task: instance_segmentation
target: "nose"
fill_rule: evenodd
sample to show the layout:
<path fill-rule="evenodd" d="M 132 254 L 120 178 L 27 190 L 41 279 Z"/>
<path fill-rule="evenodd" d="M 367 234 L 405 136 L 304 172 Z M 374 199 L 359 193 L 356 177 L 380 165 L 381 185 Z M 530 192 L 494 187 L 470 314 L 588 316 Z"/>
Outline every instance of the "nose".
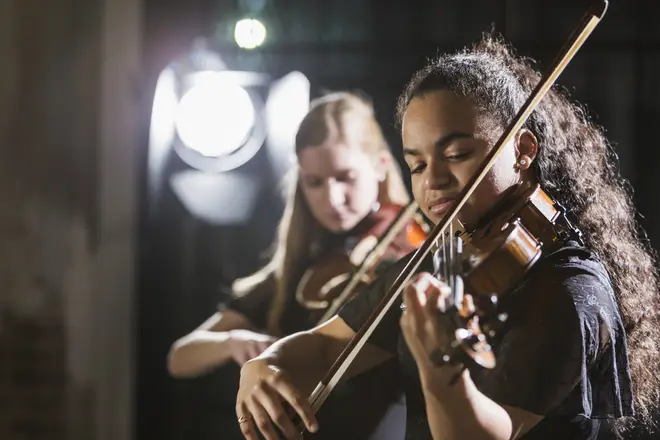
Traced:
<path fill-rule="evenodd" d="M 333 180 L 329 180 L 325 186 L 325 197 L 327 204 L 331 207 L 335 209 L 341 206 L 345 203 L 346 196 L 342 186 L 340 183 Z"/>
<path fill-rule="evenodd" d="M 447 162 L 443 160 L 432 160 L 427 167 L 428 172 L 426 174 L 424 182 L 424 186 L 426 189 L 435 190 L 446 189 L 453 183 L 454 177 Z"/>

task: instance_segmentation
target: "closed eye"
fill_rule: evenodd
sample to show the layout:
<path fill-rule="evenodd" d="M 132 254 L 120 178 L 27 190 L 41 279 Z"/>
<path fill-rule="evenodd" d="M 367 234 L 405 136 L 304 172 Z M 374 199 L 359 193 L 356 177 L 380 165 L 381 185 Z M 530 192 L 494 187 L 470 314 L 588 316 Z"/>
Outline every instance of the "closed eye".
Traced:
<path fill-rule="evenodd" d="M 338 173 L 336 180 L 343 182 L 352 182 L 356 180 L 357 176 L 357 172 L 354 170 L 349 170 Z"/>
<path fill-rule="evenodd" d="M 323 180 L 317 177 L 307 176 L 305 176 L 302 180 L 305 186 L 306 186 L 310 188 L 318 187 L 322 186 L 323 182 Z"/>
<path fill-rule="evenodd" d="M 412 174 L 416 174 L 422 172 L 426 167 L 426 163 L 418 163 L 420 164 L 416 164 L 410 168 L 410 173 Z"/>
<path fill-rule="evenodd" d="M 464 153 L 458 153 L 445 156 L 446 159 L 450 161 L 458 161 L 469 158 L 471 156 L 472 152 L 466 152 Z"/>

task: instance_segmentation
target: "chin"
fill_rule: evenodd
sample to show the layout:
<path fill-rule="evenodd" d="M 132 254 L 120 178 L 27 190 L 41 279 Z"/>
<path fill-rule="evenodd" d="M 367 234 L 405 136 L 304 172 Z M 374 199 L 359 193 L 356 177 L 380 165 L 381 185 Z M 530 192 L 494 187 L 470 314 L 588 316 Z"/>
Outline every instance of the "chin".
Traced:
<path fill-rule="evenodd" d="M 444 215 L 444 213 L 442 214 L 438 214 L 432 213 L 425 209 L 422 209 L 422 211 L 427 218 L 429 220 L 435 225 L 437 225 L 440 221 Z"/>
<path fill-rule="evenodd" d="M 334 221 L 326 222 L 324 226 L 328 230 L 333 233 L 337 233 L 337 234 L 346 232 L 351 230 L 357 223 L 349 219 L 344 221 Z"/>
<path fill-rule="evenodd" d="M 435 214 L 430 215 L 432 216 L 427 216 L 434 226 L 437 226 L 440 222 L 444 216 L 444 214 L 439 214 L 441 215 Z"/>
<path fill-rule="evenodd" d="M 437 226 L 441 221 L 444 217 L 448 211 L 446 211 L 440 214 L 435 214 L 427 215 L 427 217 L 433 224 L 433 226 Z M 459 216 L 458 219 L 463 224 L 465 224 L 465 222 Z"/>

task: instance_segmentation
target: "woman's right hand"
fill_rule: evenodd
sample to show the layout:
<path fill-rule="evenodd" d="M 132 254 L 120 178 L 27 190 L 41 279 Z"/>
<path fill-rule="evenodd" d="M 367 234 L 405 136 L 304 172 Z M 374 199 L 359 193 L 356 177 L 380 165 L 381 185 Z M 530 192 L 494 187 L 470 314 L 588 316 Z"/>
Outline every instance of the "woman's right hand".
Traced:
<path fill-rule="evenodd" d="M 234 360 L 239 366 L 243 366 L 247 361 L 258 356 L 267 348 L 278 339 L 265 334 L 253 332 L 248 330 L 231 330 L 229 333 L 229 338 L 228 342 L 231 355 Z"/>
<path fill-rule="evenodd" d="M 270 364 L 264 359 L 254 359 L 245 363 L 241 371 L 240 385 L 237 397 L 236 412 L 242 433 L 247 440 L 258 440 L 257 428 L 267 440 L 279 440 L 280 438 L 275 429 L 276 425 L 287 440 L 301 439 L 302 435 L 291 419 L 295 411 L 310 432 L 316 432 L 318 428 L 318 423 L 306 397 L 292 384 L 284 371 Z"/>

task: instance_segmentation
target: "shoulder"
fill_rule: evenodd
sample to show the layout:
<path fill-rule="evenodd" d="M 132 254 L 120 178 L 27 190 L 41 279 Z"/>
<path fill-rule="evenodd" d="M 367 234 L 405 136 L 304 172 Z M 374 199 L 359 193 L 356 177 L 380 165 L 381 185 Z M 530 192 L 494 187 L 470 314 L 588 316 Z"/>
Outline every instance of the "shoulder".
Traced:
<path fill-rule="evenodd" d="M 570 244 L 544 257 L 530 272 L 528 277 L 514 294 L 520 305 L 519 311 L 527 317 L 522 319 L 529 325 L 546 327 L 551 334 L 566 333 L 566 338 L 580 343 L 582 355 L 591 362 L 595 361 L 609 345 L 626 346 L 625 331 L 619 305 L 612 282 L 605 267 L 597 254 L 588 248 Z"/>
<path fill-rule="evenodd" d="M 556 410 L 572 412 L 600 417 L 627 414 L 631 411 L 631 386 L 629 369 L 627 336 L 614 286 L 606 269 L 599 256 L 588 248 L 573 245 L 564 247 L 544 258 L 538 264 L 538 270 L 524 293 L 534 299 L 529 303 L 530 315 L 536 318 L 526 326 L 525 331 L 551 342 L 542 345 L 565 365 L 567 373 L 565 377 L 579 379 L 571 394 Z M 542 328 L 528 332 L 542 322 Z"/>
<path fill-rule="evenodd" d="M 232 310 L 240 313 L 245 316 L 258 328 L 265 328 L 268 312 L 271 302 L 276 290 L 276 280 L 274 271 L 262 269 L 262 270 L 251 276 L 237 280 L 232 287 L 232 291 L 228 300 L 221 303 L 218 307 L 218 311 Z"/>
<path fill-rule="evenodd" d="M 538 301 L 542 303 L 561 301 L 572 304 L 575 313 L 581 318 L 603 319 L 607 323 L 611 325 L 617 325 L 613 318 L 618 318 L 618 302 L 615 295 L 613 284 L 605 267 L 597 254 L 588 248 L 575 245 L 567 245 L 543 258 L 531 272 L 529 280 L 523 283 L 523 289 L 533 289 L 534 296 L 541 295 Z"/>
<path fill-rule="evenodd" d="M 553 414 L 578 414 L 608 416 L 614 413 L 613 405 L 619 400 L 619 407 L 624 407 L 623 400 L 630 387 L 627 371 L 626 337 L 613 287 L 604 265 L 595 253 L 588 249 L 576 246 L 566 246 L 540 259 L 527 274 L 520 285 L 502 298 L 510 313 L 508 323 L 496 344 L 497 366 L 493 371 L 484 374 L 478 385 L 485 393 L 498 402 L 544 415 Z M 619 395 L 611 395 L 615 388 Z"/>
<path fill-rule="evenodd" d="M 254 293 L 266 291 L 272 293 L 276 283 L 275 268 L 270 264 L 253 274 L 246 277 L 235 280 L 232 286 L 232 296 L 235 298 L 243 297 Z"/>
<path fill-rule="evenodd" d="M 541 274 L 548 272 L 555 275 L 560 274 L 570 278 L 571 276 L 580 274 L 592 276 L 607 285 L 611 285 L 607 272 L 599 256 L 589 248 L 575 244 L 567 244 L 542 258 L 537 265 Z"/>

